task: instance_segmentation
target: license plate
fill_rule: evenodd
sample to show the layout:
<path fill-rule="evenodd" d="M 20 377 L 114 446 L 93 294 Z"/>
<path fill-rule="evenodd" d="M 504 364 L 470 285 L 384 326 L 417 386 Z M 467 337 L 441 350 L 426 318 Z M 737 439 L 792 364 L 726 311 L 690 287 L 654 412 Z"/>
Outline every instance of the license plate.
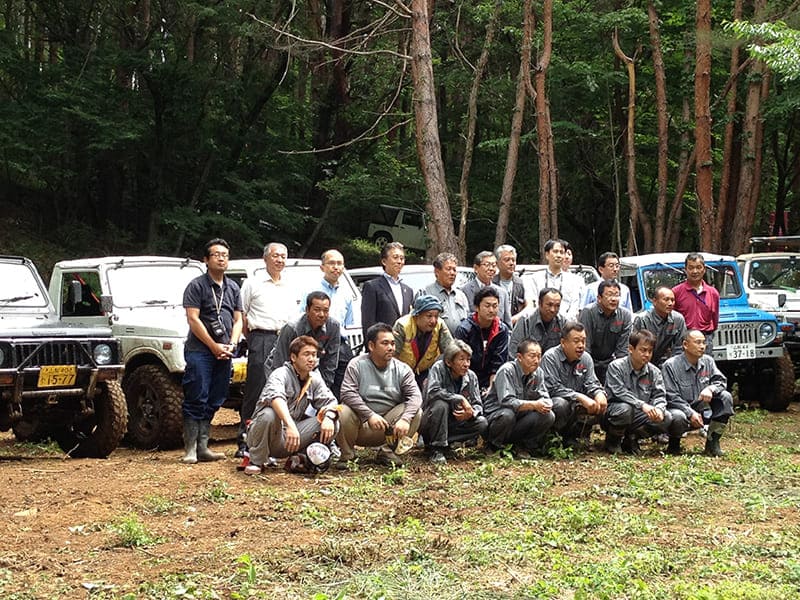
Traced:
<path fill-rule="evenodd" d="M 39 373 L 38 382 L 37 386 L 41 388 L 52 387 L 63 387 L 75 385 L 77 369 L 75 365 L 56 365 L 54 366 L 42 366 Z"/>
<path fill-rule="evenodd" d="M 756 348 L 755 344 L 730 344 L 726 346 L 726 356 L 727 360 L 754 359 L 756 358 Z"/>
<path fill-rule="evenodd" d="M 244 359 L 240 361 L 234 361 L 233 366 L 232 383 L 241 383 L 246 380 L 247 370 L 247 363 Z"/>

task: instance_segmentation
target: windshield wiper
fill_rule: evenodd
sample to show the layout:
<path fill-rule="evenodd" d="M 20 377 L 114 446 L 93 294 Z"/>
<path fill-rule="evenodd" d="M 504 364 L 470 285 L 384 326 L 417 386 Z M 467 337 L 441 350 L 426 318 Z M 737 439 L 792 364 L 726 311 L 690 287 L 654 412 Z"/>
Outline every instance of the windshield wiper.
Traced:
<path fill-rule="evenodd" d="M 31 295 L 26 295 L 0 299 L 0 302 L 5 303 L 14 303 L 25 300 L 33 298 L 37 295 L 33 294 Z"/>
<path fill-rule="evenodd" d="M 160 305 L 167 304 L 169 300 L 157 299 L 151 299 L 153 300 L 148 300 L 142 301 L 142 304 L 149 305 Z"/>

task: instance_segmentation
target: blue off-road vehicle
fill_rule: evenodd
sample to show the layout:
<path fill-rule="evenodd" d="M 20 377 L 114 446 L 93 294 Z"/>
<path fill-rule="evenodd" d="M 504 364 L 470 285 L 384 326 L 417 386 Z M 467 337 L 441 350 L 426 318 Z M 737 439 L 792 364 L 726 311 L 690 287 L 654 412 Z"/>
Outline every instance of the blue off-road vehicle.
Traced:
<path fill-rule="evenodd" d="M 706 266 L 705 280 L 720 292 L 720 323 L 713 339 L 713 355 L 719 367 L 728 378 L 729 386 L 737 382 L 740 401 L 757 402 L 766 410 L 775 411 L 785 410 L 794 397 L 795 380 L 793 364 L 783 345 L 783 333 L 775 315 L 750 307 L 735 257 L 702 253 Z M 652 306 L 651 298 L 658 286 L 673 287 L 686 279 L 684 268 L 686 253 L 661 253 L 621 258 L 620 279 L 630 287 L 634 312 L 646 310 Z"/>

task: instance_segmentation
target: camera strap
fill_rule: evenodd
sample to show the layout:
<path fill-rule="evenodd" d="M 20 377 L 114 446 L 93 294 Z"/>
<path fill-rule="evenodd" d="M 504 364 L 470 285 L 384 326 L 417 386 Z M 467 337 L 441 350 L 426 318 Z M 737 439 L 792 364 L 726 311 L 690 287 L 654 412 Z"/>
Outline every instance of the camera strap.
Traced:
<path fill-rule="evenodd" d="M 222 305 L 224 297 L 224 285 L 224 279 L 221 286 L 221 294 L 218 300 L 216 293 L 212 285 L 212 295 L 213 293 L 215 307 L 218 319 L 220 318 Z"/>

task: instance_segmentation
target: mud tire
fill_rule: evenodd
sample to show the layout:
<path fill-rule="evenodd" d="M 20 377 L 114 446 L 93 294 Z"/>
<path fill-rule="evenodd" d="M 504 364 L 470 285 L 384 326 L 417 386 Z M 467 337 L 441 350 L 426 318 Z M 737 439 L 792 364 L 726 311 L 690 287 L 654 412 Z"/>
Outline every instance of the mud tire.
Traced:
<path fill-rule="evenodd" d="M 126 440 L 135 447 L 146 449 L 172 449 L 180 446 L 182 442 L 183 419 L 182 415 L 183 393 L 182 387 L 169 372 L 159 365 L 144 365 L 137 368 L 125 377 L 124 386 L 128 404 L 128 432 Z"/>
<path fill-rule="evenodd" d="M 54 431 L 53 436 L 63 451 L 73 458 L 106 458 L 117 448 L 125 433 L 127 426 L 127 409 L 125 397 L 120 383 L 116 381 L 99 382 L 94 400 L 95 414 L 73 425 L 67 430 Z"/>

